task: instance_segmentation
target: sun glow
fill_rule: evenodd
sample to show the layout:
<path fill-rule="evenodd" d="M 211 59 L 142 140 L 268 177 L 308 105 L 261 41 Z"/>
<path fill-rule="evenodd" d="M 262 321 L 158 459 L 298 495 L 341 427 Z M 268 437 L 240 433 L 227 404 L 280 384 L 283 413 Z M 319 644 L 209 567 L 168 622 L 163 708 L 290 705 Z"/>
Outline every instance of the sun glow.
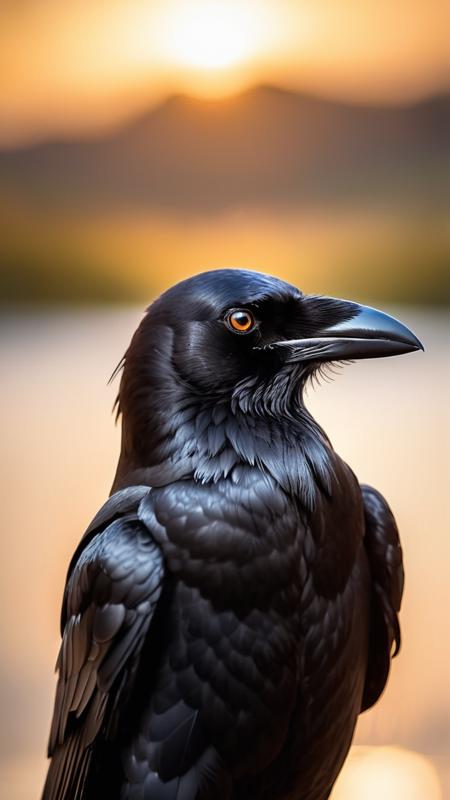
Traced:
<path fill-rule="evenodd" d="M 333 791 L 331 800 L 381 800 L 442 800 L 442 793 L 439 780 L 435 769 L 431 762 L 424 756 L 414 752 L 395 747 L 374 747 L 354 746 Z"/>
<path fill-rule="evenodd" d="M 226 0 L 199 0 L 191 3 L 178 2 L 176 8 L 172 7 L 166 18 L 163 33 L 163 44 L 164 48 L 173 61 L 191 68 L 203 70 L 219 70 L 233 67 L 244 62 L 261 53 L 270 34 L 270 26 L 261 3 Z"/>

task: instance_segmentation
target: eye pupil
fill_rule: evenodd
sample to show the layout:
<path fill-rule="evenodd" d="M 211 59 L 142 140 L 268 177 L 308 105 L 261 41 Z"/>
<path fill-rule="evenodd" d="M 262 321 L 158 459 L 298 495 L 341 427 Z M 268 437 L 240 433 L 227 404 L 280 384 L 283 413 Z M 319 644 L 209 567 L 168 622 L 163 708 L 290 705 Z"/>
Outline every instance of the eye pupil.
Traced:
<path fill-rule="evenodd" d="M 251 324 L 251 320 L 248 314 L 244 312 L 236 312 L 233 316 L 233 322 L 237 327 L 246 328 Z"/>
<path fill-rule="evenodd" d="M 253 328 L 255 323 L 252 315 L 249 311 L 245 310 L 235 310 L 228 315 L 228 322 L 230 326 L 233 330 L 237 332 L 244 333 L 249 332 Z"/>

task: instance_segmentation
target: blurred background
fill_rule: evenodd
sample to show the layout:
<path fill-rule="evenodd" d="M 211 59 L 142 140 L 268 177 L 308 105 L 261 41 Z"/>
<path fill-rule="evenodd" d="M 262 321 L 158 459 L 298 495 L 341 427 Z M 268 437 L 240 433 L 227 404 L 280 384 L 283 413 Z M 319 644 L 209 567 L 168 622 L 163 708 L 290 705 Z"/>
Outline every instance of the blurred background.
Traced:
<path fill-rule="evenodd" d="M 53 699 L 59 609 L 67 564 L 85 526 L 108 494 L 120 441 L 110 412 L 118 385 L 105 385 L 123 352 L 146 304 L 171 283 L 203 269 L 238 265 L 273 273 L 310 292 L 332 294 L 382 306 L 409 324 L 424 343 L 427 353 L 348 366 L 333 383 L 309 392 L 308 404 L 361 480 L 376 485 L 388 498 L 399 521 L 408 578 L 402 617 L 404 645 L 381 703 L 361 718 L 352 753 L 332 800 L 443 800 L 450 797 L 449 587 L 450 545 L 449 461 L 450 353 L 450 12 L 443 0 L 142 0 L 3 0 L 0 7 L 0 222 L 1 488 L 1 673 L 0 796 L 12 800 L 38 798 L 45 768 L 45 747 Z"/>

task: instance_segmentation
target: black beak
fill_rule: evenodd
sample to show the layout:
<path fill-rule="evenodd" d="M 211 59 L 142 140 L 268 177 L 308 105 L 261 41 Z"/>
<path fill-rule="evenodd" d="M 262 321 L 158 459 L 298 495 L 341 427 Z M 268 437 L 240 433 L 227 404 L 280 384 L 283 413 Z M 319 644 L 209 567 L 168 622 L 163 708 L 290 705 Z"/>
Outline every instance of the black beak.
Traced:
<path fill-rule="evenodd" d="M 272 347 L 285 347 L 291 350 L 290 358 L 294 361 L 327 361 L 361 359 L 398 355 L 424 349 L 421 343 L 411 330 L 393 317 L 378 310 L 347 301 L 323 297 L 311 298 L 317 318 L 321 320 L 319 329 L 312 336 L 308 334 L 306 338 L 284 340 L 273 343 Z M 328 326 L 325 321 L 327 317 L 331 318 Z M 331 322 L 337 317 L 340 322 Z M 302 300 L 308 302 L 309 297 Z"/>

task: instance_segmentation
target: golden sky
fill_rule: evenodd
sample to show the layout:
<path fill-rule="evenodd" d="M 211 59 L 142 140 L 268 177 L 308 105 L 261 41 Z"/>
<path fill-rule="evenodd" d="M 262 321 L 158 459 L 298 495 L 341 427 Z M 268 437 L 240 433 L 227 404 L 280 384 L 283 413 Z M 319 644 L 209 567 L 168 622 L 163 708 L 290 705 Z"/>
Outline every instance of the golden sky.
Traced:
<path fill-rule="evenodd" d="M 234 91 L 256 82 L 274 82 L 316 92 L 365 100 L 402 100 L 443 89 L 450 74 L 450 14 L 447 0 L 2 0 L 0 10 L 0 142 L 9 143 L 48 134 L 95 127 L 132 113 L 172 91 L 214 95 Z"/>

